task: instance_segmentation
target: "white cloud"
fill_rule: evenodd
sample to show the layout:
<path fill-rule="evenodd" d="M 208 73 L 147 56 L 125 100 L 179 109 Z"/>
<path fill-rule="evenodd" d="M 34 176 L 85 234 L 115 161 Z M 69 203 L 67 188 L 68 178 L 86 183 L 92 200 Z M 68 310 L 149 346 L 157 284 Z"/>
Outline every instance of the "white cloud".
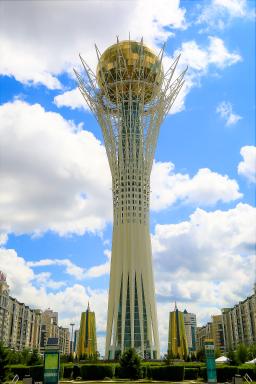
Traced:
<path fill-rule="evenodd" d="M 65 326 L 69 326 L 70 322 L 75 322 L 75 327 L 78 328 L 82 311 L 85 311 L 89 299 L 91 308 L 96 313 L 96 318 L 97 332 L 105 332 L 106 327 L 107 305 L 107 291 L 94 289 L 80 284 L 76 284 L 69 286 L 64 286 L 63 282 L 55 282 L 49 279 L 51 275 L 47 272 L 36 275 L 31 267 L 23 258 L 18 256 L 15 250 L 0 248 L 0 270 L 4 272 L 7 276 L 7 281 L 10 287 L 10 294 L 21 302 L 25 303 L 33 308 L 39 308 L 44 310 L 50 307 L 59 313 L 59 324 Z M 100 340 L 100 351 L 103 355 L 103 340 Z M 49 291 L 49 288 L 53 288 L 56 292 Z"/>
<path fill-rule="evenodd" d="M 216 67 L 220 68 L 224 68 L 232 65 L 240 61 L 241 61 L 241 57 L 238 53 L 234 52 L 233 53 L 228 51 L 224 44 L 223 40 L 219 38 L 214 36 L 209 36 L 210 42 L 208 55 L 209 59 L 209 63 L 212 64 L 216 65 Z"/>
<path fill-rule="evenodd" d="M 1 136 L 0 150 L 2 155 L 0 203 L 1 215 L 0 228 L 2 232 L 27 233 L 39 234 L 50 230 L 62 235 L 70 233 L 82 234 L 86 231 L 102 231 L 107 221 L 111 221 L 112 215 L 111 190 L 111 177 L 104 148 L 91 132 L 83 130 L 81 126 L 66 120 L 57 113 L 47 112 L 38 104 L 30 105 L 22 101 L 17 101 L 0 106 Z M 213 204 L 219 201 L 225 202 L 235 200 L 241 196 L 235 181 L 206 169 L 200 171 L 192 178 L 185 174 L 174 174 L 172 163 L 155 163 L 152 174 L 152 209 L 157 210 L 165 208 L 179 200 L 194 204 Z M 108 270 L 108 263 L 91 272 L 96 275 Z"/>
<path fill-rule="evenodd" d="M 220 116 L 222 118 L 225 120 L 225 125 L 228 126 L 236 124 L 238 121 L 242 119 L 242 117 L 237 114 L 233 113 L 233 108 L 231 103 L 229 102 L 223 101 L 217 106 L 216 111 Z"/>
<path fill-rule="evenodd" d="M 196 24 L 202 24 L 203 28 L 201 32 L 205 32 L 211 30 L 223 30 L 231 25 L 232 21 L 237 18 L 248 19 L 252 19 L 254 16 L 254 11 L 250 7 L 250 3 L 245 0 L 213 0 L 209 3 L 204 3 L 207 5 L 202 5 L 199 10 L 199 16 L 196 21 Z"/>
<path fill-rule="evenodd" d="M 90 131 L 82 130 L 82 126 L 66 120 L 59 114 L 45 111 L 43 107 L 38 104 L 33 105 L 18 100 L 0 106 L 0 129 L 2 138 L 0 143 L 1 161 L 1 179 L 0 206 L 1 216 L 0 227 L 4 232 L 25 233 L 40 233 L 49 230 L 59 233 L 60 235 L 70 233 L 82 234 L 86 231 L 102 231 L 107 221 L 111 221 L 112 217 L 111 190 L 111 179 L 105 149 Z"/>
<path fill-rule="evenodd" d="M 2 246 L 6 244 L 8 240 L 8 235 L 5 233 L 0 233 L 0 246 Z"/>
<path fill-rule="evenodd" d="M 69 259 L 42 259 L 37 261 L 33 261 L 27 262 L 28 266 L 33 268 L 37 267 L 60 266 L 65 266 L 65 273 L 73 277 L 78 280 L 83 280 L 89 278 L 96 278 L 104 275 L 109 274 L 110 267 L 110 263 L 109 261 L 111 254 L 109 250 L 105 250 L 104 253 L 107 256 L 108 260 L 106 263 L 94 266 L 88 269 L 83 268 L 75 264 Z M 44 272 L 36 276 L 45 278 Z"/>
<path fill-rule="evenodd" d="M 251 182 L 255 183 L 256 181 L 256 147 L 254 146 L 245 146 L 241 148 L 240 153 L 243 158 L 243 162 L 242 160 L 238 165 L 238 174 L 239 174 L 245 177 Z"/>
<path fill-rule="evenodd" d="M 72 89 L 74 90 L 64 92 L 64 93 L 54 97 L 54 102 L 57 106 L 58 107 L 69 107 L 72 109 L 76 109 L 76 108 L 80 109 L 84 109 L 88 110 L 89 108 L 86 103 L 81 93 L 78 88 Z"/>
<path fill-rule="evenodd" d="M 151 197 L 151 209 L 157 211 L 165 209 L 179 201 L 189 204 L 195 204 L 203 206 L 208 206 L 213 205 L 220 201 L 225 202 L 233 201 L 242 197 L 242 195 L 239 191 L 239 187 L 236 181 L 231 179 L 226 175 L 224 176 L 212 171 L 207 168 L 199 169 L 197 173 L 191 178 L 188 174 L 174 173 L 174 164 L 167 162 L 154 162 L 151 178 L 151 186 L 152 190 Z"/>
<path fill-rule="evenodd" d="M 41 267 L 57 265 L 58 266 L 64 266 L 66 267 L 65 272 L 71 276 L 75 277 L 76 279 L 80 280 L 84 278 L 84 269 L 74 264 L 71 260 L 67 259 L 40 259 L 42 260 L 29 262 L 26 264 L 30 267 Z"/>
<path fill-rule="evenodd" d="M 231 16 L 238 17 L 244 17 L 246 13 L 246 0 L 213 0 L 213 4 L 215 7 L 219 7 L 225 9 Z"/>
<path fill-rule="evenodd" d="M 208 38 L 209 42 L 207 46 L 199 46 L 197 42 L 194 40 L 187 41 L 182 43 L 181 48 L 175 51 L 173 57 L 176 57 L 180 52 L 181 54 L 179 64 L 177 69 L 177 73 L 183 70 L 188 65 L 188 71 L 186 75 L 185 83 L 170 112 L 172 114 L 182 111 L 185 107 L 185 99 L 186 97 L 193 87 L 197 87 L 201 85 L 201 79 L 205 76 L 210 74 L 212 70 L 223 70 L 228 67 L 237 63 L 243 59 L 237 52 L 230 52 L 226 46 L 223 40 L 215 36 L 209 36 Z M 165 57 L 164 62 L 165 68 L 171 65 L 172 59 L 169 57 Z"/>
<path fill-rule="evenodd" d="M 235 208 L 225 211 L 207 212 L 199 208 L 191 215 L 189 220 L 177 224 L 157 225 L 152 238 L 156 287 L 159 327 L 161 346 L 161 350 L 165 351 L 167 346 L 168 322 L 168 312 L 173 309 L 173 302 L 177 299 L 179 308 L 196 313 L 199 325 L 210 319 L 210 315 L 218 313 L 222 307 L 232 306 L 251 292 L 254 279 L 254 244 L 255 208 L 248 205 L 239 203 Z M 48 270 L 35 275 L 34 269 L 36 264 L 28 263 L 13 250 L 0 248 L 0 269 L 7 275 L 7 279 L 11 289 L 11 295 L 31 306 L 43 309 L 50 307 L 54 310 L 59 312 L 60 324 L 68 326 L 71 321 L 75 322 L 78 328 L 81 312 L 86 308 L 88 300 L 92 309 L 96 312 L 97 331 L 104 334 L 106 325 L 107 305 L 107 290 L 96 290 L 80 284 L 66 285 L 53 281 Z M 99 341 L 101 353 L 103 353 L 105 338 L 100 336 Z M 46 266 L 46 262 L 39 261 L 40 265 Z M 49 287 L 51 280 L 53 285 Z"/>
<path fill-rule="evenodd" d="M 80 51 L 93 67 L 97 60 L 94 50 L 95 41 L 101 50 L 112 44 L 118 34 L 121 39 L 127 39 L 130 31 L 131 39 L 137 39 L 143 36 L 145 41 L 152 45 L 165 41 L 174 33 L 169 29 L 184 29 L 186 25 L 185 18 L 185 10 L 179 7 L 179 0 L 164 0 L 157 2 L 153 0 L 146 1 L 138 0 L 131 2 L 127 0 L 119 2 L 113 1 L 106 1 L 100 2 L 90 1 L 82 2 L 78 0 L 61 2 L 56 0 L 46 4 L 44 0 L 33 2 L 29 1 L 15 2 L 3 2 L 1 7 L 2 15 L 0 30 L 1 38 L 0 42 L 1 52 L 1 58 L 0 73 L 11 76 L 24 83 L 43 84 L 51 89 L 61 87 L 57 76 L 66 71 L 71 72 L 73 67 L 78 65 L 78 54 Z"/>
<path fill-rule="evenodd" d="M 240 203 L 234 208 L 227 211 L 218 210 L 213 212 L 207 212 L 199 208 L 191 215 L 189 220 L 177 224 L 155 225 L 155 232 L 152 236 L 152 243 L 156 284 L 156 292 L 158 300 L 160 331 L 161 338 L 166 345 L 168 321 L 166 312 L 173 309 L 173 301 L 177 301 L 180 308 L 196 313 L 200 324 L 210 320 L 210 315 L 220 313 L 220 308 L 232 306 L 252 292 L 255 276 L 255 257 L 254 253 L 255 239 L 254 229 L 256 222 L 256 209 L 249 205 Z"/>

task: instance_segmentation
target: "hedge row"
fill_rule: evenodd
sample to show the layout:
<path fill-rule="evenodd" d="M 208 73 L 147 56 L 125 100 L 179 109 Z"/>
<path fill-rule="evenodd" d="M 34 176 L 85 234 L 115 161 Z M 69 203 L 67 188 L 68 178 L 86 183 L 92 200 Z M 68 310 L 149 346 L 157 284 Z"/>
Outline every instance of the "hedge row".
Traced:
<path fill-rule="evenodd" d="M 184 380 L 197 380 L 197 379 L 199 375 L 199 368 L 185 368 L 184 373 Z"/>
<path fill-rule="evenodd" d="M 184 367 L 182 366 L 175 366 L 169 365 L 171 366 L 160 366 L 158 367 L 154 366 L 150 367 L 150 365 L 147 369 L 147 377 L 153 379 L 153 380 L 168 381 L 183 381 L 184 379 Z"/>
<path fill-rule="evenodd" d="M 216 369 L 217 373 L 217 381 L 222 383 L 223 382 L 229 381 L 237 374 L 241 375 L 243 377 L 246 373 L 250 376 L 252 380 L 256 380 L 256 369 L 253 367 L 243 366 L 239 367 L 235 366 L 225 366 L 221 367 L 217 367 Z M 206 382 L 207 378 L 207 370 L 205 367 L 200 369 L 200 377 L 202 377 Z"/>
<path fill-rule="evenodd" d="M 174 381 L 195 380 L 200 377 L 207 381 L 207 372 L 206 367 L 199 367 L 187 368 L 181 365 L 157 365 L 142 364 L 142 377 L 155 380 L 166 381 Z M 119 364 L 104 364 L 87 364 L 79 366 L 77 365 L 67 365 L 61 366 L 60 376 L 67 379 L 71 378 L 75 379 L 80 376 L 85 380 L 101 380 L 106 377 L 111 378 L 115 377 L 120 378 L 126 378 L 124 372 L 120 367 Z M 230 381 L 235 374 L 239 374 L 243 376 L 247 373 L 251 378 L 252 380 L 256 380 L 256 371 L 255 367 L 244 365 L 239 367 L 235 366 L 227 366 L 217 367 L 217 381 L 221 383 L 223 382 Z M 8 367 L 12 378 L 16 373 L 21 381 L 26 375 L 30 375 L 35 381 L 43 381 L 43 365 L 29 367 L 21 365 L 12 365 Z"/>
<path fill-rule="evenodd" d="M 19 377 L 19 380 L 23 380 L 23 378 L 27 375 L 31 376 L 35 381 L 43 381 L 43 365 L 32 366 L 16 365 L 9 365 L 8 367 L 10 376 L 11 378 L 16 375 L 20 376 Z"/>

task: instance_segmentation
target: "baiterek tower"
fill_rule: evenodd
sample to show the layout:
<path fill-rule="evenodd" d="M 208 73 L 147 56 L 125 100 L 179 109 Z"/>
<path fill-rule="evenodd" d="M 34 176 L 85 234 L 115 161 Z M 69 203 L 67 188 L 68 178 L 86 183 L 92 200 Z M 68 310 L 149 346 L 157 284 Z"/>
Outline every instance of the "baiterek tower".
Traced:
<path fill-rule="evenodd" d="M 141 41 L 118 41 L 101 55 L 97 47 L 98 64 L 95 75 L 80 55 L 85 74 L 76 73 L 80 90 L 92 112 L 101 126 L 112 177 L 113 207 L 114 215 L 107 327 L 105 359 L 115 359 L 126 349 L 133 347 L 144 358 L 159 358 L 159 342 L 154 283 L 152 267 L 152 256 L 149 223 L 150 177 L 153 161 L 160 125 L 171 107 L 183 84 L 184 71 L 173 82 L 173 76 L 179 57 L 173 63 L 165 74 L 162 66 L 163 50 L 157 55 Z"/>

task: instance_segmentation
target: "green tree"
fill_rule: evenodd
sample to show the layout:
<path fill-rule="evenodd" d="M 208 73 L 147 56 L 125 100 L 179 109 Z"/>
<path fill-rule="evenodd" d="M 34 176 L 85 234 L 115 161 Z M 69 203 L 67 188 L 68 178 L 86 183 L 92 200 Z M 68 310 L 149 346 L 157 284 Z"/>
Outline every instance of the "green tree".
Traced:
<path fill-rule="evenodd" d="M 127 377 L 133 380 L 134 380 L 138 379 L 142 377 L 142 373 L 141 360 L 140 356 L 137 354 L 135 349 L 131 348 L 127 350 L 121 355 L 120 361 L 120 365 L 124 373 L 125 377 Z"/>
<path fill-rule="evenodd" d="M 248 360 L 254 360 L 252 359 L 256 358 L 256 343 L 252 344 L 251 344 L 248 349 Z"/>
<path fill-rule="evenodd" d="M 9 356 L 8 354 L 9 362 L 10 366 L 12 364 L 21 364 L 22 362 L 22 355 L 20 351 L 10 350 L 9 351 Z"/>
<path fill-rule="evenodd" d="M 248 357 L 248 351 L 247 347 L 243 344 L 240 344 L 237 349 L 236 354 L 238 362 L 242 364 L 246 362 Z"/>
<path fill-rule="evenodd" d="M 24 348 L 21 353 L 21 363 L 25 365 L 27 365 L 30 357 L 30 350 L 28 348 Z"/>
<path fill-rule="evenodd" d="M 215 359 L 221 356 L 221 353 L 220 349 L 215 349 Z"/>
<path fill-rule="evenodd" d="M 74 357 L 72 353 L 71 353 L 67 355 L 67 362 L 74 362 Z"/>
<path fill-rule="evenodd" d="M 165 364 L 169 365 L 173 364 L 173 361 L 175 357 L 172 352 L 173 351 L 168 351 L 164 356 L 164 360 Z"/>
<path fill-rule="evenodd" d="M 1 341 L 0 343 L 0 383 L 2 383 L 6 378 L 7 380 L 8 372 L 9 371 L 7 367 L 7 366 L 9 362 L 9 356 L 8 350 Z"/>
<path fill-rule="evenodd" d="M 204 349 L 200 349 L 199 351 L 198 349 L 196 356 L 198 361 L 204 362 L 205 360 L 205 353 Z"/>
<path fill-rule="evenodd" d="M 28 359 L 28 365 L 32 366 L 35 365 L 40 365 L 42 363 L 42 359 L 37 349 L 33 349 L 33 350 Z"/>
<path fill-rule="evenodd" d="M 227 356 L 229 360 L 229 364 L 232 365 L 238 365 L 237 357 L 235 352 L 233 350 L 229 350 L 227 354 Z"/>
<path fill-rule="evenodd" d="M 195 353 L 193 351 L 191 354 L 191 361 L 196 361 L 197 360 L 196 357 Z"/>

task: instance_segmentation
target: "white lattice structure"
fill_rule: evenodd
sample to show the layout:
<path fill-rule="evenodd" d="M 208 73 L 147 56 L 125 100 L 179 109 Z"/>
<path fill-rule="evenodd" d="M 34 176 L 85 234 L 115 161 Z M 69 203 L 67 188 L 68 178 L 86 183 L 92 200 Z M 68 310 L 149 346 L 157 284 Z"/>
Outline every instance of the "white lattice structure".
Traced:
<path fill-rule="evenodd" d="M 107 154 L 112 176 L 114 218 L 109 296 L 106 344 L 106 358 L 113 359 L 129 347 L 134 347 L 143 356 L 149 358 L 159 358 L 159 343 L 152 262 L 152 258 L 149 223 L 150 176 L 160 125 L 171 107 L 183 84 L 185 71 L 173 82 L 173 76 L 179 57 L 173 63 L 165 75 L 162 68 L 163 49 L 157 56 L 141 42 L 128 41 L 118 42 L 110 47 L 101 55 L 96 47 L 98 58 L 97 74 L 95 75 L 80 55 L 85 73 L 85 77 L 76 73 L 80 90 L 91 110 L 95 115 L 102 129 Z"/>

